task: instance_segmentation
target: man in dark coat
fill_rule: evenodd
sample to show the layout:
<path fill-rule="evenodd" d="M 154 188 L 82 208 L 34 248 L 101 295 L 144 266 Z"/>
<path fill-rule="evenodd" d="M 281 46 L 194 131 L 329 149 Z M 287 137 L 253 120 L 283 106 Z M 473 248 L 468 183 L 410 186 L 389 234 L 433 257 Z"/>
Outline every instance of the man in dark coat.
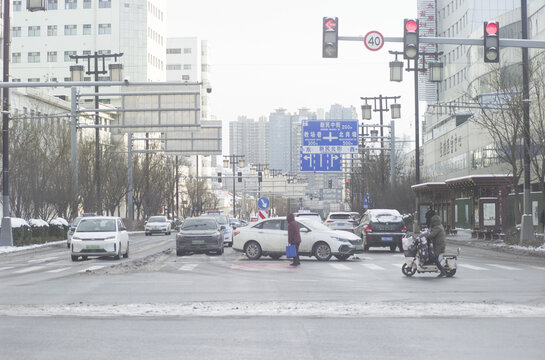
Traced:
<path fill-rule="evenodd" d="M 446 234 L 440 218 L 438 215 L 433 215 L 430 220 L 430 227 L 431 227 L 429 235 L 427 237 L 428 241 L 432 243 L 434 255 L 433 258 L 435 264 L 440 271 L 439 277 L 447 276 L 438 258 L 439 254 L 445 253 L 446 243 Z"/>
<path fill-rule="evenodd" d="M 296 255 L 293 259 L 293 262 L 289 265 L 296 266 L 300 265 L 299 254 L 299 247 L 301 240 L 299 226 L 295 218 L 294 214 L 291 213 L 287 215 L 288 227 L 288 243 L 291 245 L 295 245 L 296 249 Z"/>
<path fill-rule="evenodd" d="M 431 206 L 426 213 L 425 216 L 426 220 L 426 224 L 427 228 L 430 228 L 431 224 L 431 219 L 435 214 L 435 212 Z"/>

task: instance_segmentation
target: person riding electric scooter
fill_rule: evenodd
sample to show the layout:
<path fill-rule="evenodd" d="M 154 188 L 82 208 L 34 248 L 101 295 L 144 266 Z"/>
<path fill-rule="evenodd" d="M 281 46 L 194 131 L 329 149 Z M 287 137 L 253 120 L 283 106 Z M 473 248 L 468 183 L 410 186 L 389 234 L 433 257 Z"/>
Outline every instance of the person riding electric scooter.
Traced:
<path fill-rule="evenodd" d="M 432 215 L 430 222 L 430 231 L 427 237 L 429 243 L 430 249 L 430 258 L 435 264 L 440 272 L 439 277 L 445 277 L 446 273 L 444 269 L 439 260 L 439 255 L 445 252 L 446 243 L 446 233 L 440 219 L 439 215 Z"/>

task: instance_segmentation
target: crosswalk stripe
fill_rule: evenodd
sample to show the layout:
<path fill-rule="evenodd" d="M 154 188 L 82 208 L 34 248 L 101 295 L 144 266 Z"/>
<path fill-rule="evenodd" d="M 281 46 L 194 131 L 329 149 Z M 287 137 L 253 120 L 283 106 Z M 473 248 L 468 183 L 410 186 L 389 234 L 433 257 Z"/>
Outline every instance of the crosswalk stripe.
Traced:
<path fill-rule="evenodd" d="M 533 268 L 539 270 L 545 270 L 545 267 L 539 266 L 530 266 Z"/>
<path fill-rule="evenodd" d="M 458 267 L 466 268 L 468 269 L 481 271 L 485 270 L 486 271 L 490 269 L 488 269 L 477 266 L 466 264 L 457 264 Z"/>
<path fill-rule="evenodd" d="M 381 266 L 374 264 L 360 264 L 363 266 L 371 270 L 384 270 L 386 269 Z"/>
<path fill-rule="evenodd" d="M 198 265 L 199 264 L 186 264 L 179 268 L 179 271 L 191 271 L 195 269 Z"/>
<path fill-rule="evenodd" d="M 13 272 L 13 274 L 22 274 L 34 271 L 39 270 L 44 268 L 44 266 L 33 266 L 19 270 Z"/>
<path fill-rule="evenodd" d="M 47 271 L 49 273 L 56 273 L 64 271 L 70 269 L 70 267 L 66 267 L 64 268 L 60 268 Z"/>
<path fill-rule="evenodd" d="M 12 269 L 15 267 L 0 267 L 0 271 Z"/>
<path fill-rule="evenodd" d="M 347 265 L 339 264 L 332 263 L 330 264 L 329 265 L 337 269 L 338 270 L 350 270 L 350 267 L 346 266 Z"/>
<path fill-rule="evenodd" d="M 52 260 L 58 259 L 58 257 L 48 257 L 50 258 L 35 259 L 29 260 L 28 263 L 39 263 L 46 262 Z"/>
<path fill-rule="evenodd" d="M 84 272 L 97 270 L 102 268 L 105 266 L 91 266 L 91 267 L 78 271 L 80 273 Z"/>
<path fill-rule="evenodd" d="M 503 265 L 495 264 L 487 264 L 487 265 L 502 269 L 507 270 L 522 270 L 522 269 L 514 267 L 507 266 Z"/>

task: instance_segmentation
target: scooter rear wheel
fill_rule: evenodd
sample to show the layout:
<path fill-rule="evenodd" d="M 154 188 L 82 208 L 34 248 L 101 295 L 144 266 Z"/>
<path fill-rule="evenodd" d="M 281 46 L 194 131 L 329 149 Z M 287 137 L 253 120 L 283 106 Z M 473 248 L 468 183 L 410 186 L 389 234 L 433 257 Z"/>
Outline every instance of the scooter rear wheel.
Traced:
<path fill-rule="evenodd" d="M 409 277 L 415 274 L 416 270 L 415 268 L 411 266 L 407 266 L 406 262 L 402 267 L 402 273 L 407 276 Z"/>
<path fill-rule="evenodd" d="M 449 277 L 453 277 L 455 274 L 456 273 L 456 269 L 453 269 L 449 270 L 444 271 L 446 272 L 446 276 Z"/>

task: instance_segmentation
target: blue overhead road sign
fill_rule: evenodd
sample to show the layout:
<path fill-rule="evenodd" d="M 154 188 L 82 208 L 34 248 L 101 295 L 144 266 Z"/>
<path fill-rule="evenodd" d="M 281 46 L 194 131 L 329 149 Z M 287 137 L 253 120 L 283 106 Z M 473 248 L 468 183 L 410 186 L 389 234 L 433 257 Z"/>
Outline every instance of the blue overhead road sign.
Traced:
<path fill-rule="evenodd" d="M 340 172 L 342 168 L 341 163 L 342 158 L 341 154 L 310 154 L 300 153 L 300 171 L 305 172 Z"/>
<path fill-rule="evenodd" d="M 302 120 L 302 153 L 325 154 L 334 154 L 355 153 L 359 153 L 358 144 L 358 120 Z"/>

